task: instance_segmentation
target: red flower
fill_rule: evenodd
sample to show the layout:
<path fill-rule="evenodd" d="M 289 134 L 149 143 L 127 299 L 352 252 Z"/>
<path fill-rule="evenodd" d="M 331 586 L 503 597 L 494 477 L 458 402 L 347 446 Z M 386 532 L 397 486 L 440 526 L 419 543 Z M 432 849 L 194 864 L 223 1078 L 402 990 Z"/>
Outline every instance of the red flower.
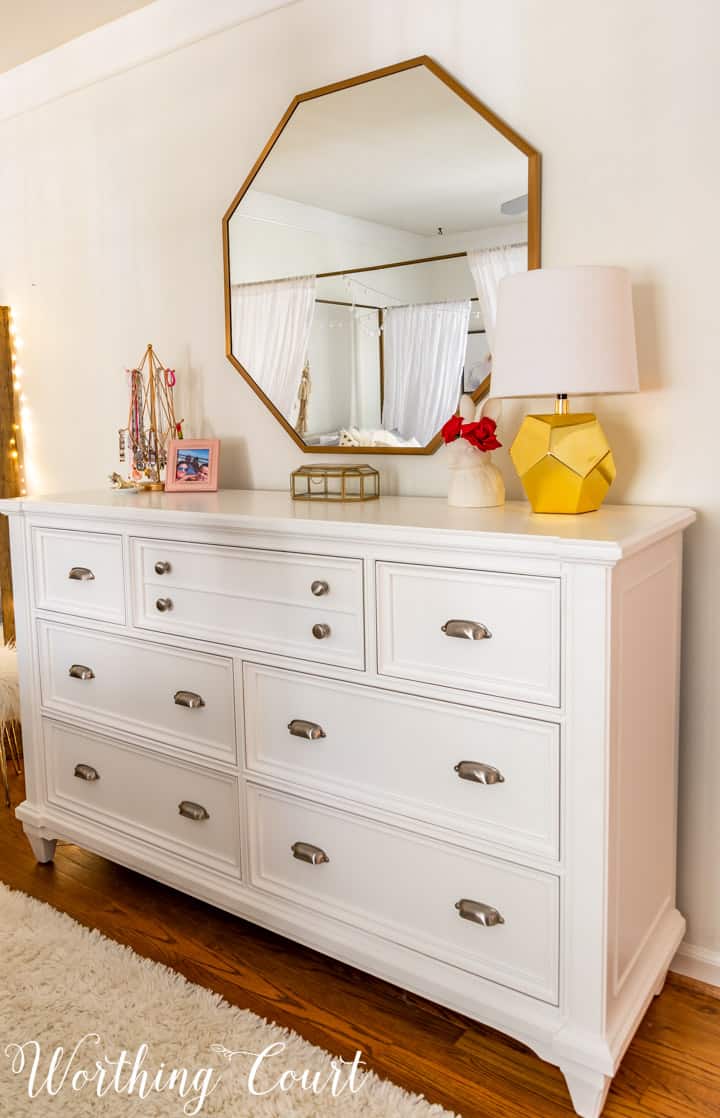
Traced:
<path fill-rule="evenodd" d="M 462 424 L 460 434 L 464 438 L 474 447 L 484 452 L 490 451 L 501 447 L 502 445 L 495 436 L 496 422 L 488 417 L 483 417 L 479 421 Z"/>
<path fill-rule="evenodd" d="M 443 439 L 446 444 L 456 440 L 460 437 L 463 426 L 462 418 L 458 415 L 453 415 L 441 429 L 441 434 Z"/>

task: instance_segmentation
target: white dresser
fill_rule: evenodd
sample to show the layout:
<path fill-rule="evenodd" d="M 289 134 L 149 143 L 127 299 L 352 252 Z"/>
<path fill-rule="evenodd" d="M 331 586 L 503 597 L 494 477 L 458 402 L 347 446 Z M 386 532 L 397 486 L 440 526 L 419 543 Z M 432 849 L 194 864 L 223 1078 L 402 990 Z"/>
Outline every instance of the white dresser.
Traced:
<path fill-rule="evenodd" d="M 684 509 L 609 507 L 584 517 L 533 516 L 523 503 L 487 511 L 452 510 L 440 499 L 388 498 L 362 505 L 293 504 L 286 494 L 226 491 L 200 495 L 89 493 L 0 503 L 10 516 L 28 797 L 17 810 L 38 859 L 51 860 L 57 837 L 76 843 L 507 1032 L 562 1068 L 579 1115 L 599 1115 L 613 1074 L 683 935 L 684 920 L 675 907 L 676 773 L 682 531 L 695 517 Z"/>

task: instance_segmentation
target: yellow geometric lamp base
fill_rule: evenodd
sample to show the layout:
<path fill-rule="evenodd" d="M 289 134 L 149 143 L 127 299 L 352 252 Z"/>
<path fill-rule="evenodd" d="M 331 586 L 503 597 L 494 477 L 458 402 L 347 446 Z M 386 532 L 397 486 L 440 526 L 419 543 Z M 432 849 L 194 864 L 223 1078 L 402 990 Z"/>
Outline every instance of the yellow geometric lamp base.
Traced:
<path fill-rule="evenodd" d="M 597 510 L 604 500 L 616 474 L 614 459 L 605 435 L 595 415 L 591 413 L 527 415 L 511 448 L 510 455 L 534 512 L 574 514 Z"/>

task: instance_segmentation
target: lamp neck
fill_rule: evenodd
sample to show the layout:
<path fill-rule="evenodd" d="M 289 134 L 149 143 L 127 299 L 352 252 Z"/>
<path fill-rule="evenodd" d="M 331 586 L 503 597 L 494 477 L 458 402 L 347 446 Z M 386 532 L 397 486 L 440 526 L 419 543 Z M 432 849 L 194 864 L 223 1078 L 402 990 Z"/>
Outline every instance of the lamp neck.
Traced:
<path fill-rule="evenodd" d="M 568 414 L 569 408 L 569 404 L 567 394 L 561 393 L 563 394 L 557 394 L 555 402 L 555 415 L 563 415 Z"/>

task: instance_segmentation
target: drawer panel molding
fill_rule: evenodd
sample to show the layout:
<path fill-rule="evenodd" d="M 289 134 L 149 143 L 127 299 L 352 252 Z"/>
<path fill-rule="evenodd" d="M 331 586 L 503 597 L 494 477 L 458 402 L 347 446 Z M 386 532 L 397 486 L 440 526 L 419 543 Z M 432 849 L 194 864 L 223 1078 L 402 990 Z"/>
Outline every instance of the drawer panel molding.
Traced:
<path fill-rule="evenodd" d="M 45 711 L 154 739 L 178 749 L 232 763 L 236 760 L 235 704 L 233 663 L 230 658 L 176 649 L 98 632 L 42 621 L 38 623 L 42 701 Z"/>
<path fill-rule="evenodd" d="M 248 786 L 252 884 L 271 893 L 375 933 L 470 972 L 552 1004 L 558 1004 L 559 881 L 555 876 L 476 854 L 258 786 Z"/>
<path fill-rule="evenodd" d="M 379 562 L 377 566 L 378 604 L 378 672 L 384 675 L 555 707 L 560 706 L 560 655 L 561 651 L 560 580 L 556 578 Z"/>
<path fill-rule="evenodd" d="M 132 541 L 133 567 L 136 586 L 136 623 L 142 628 L 361 670 L 365 667 L 362 560 L 220 546 L 137 539 Z"/>
<path fill-rule="evenodd" d="M 35 587 L 35 603 L 37 608 L 120 624 L 125 623 L 124 586 L 124 571 L 122 538 L 117 535 L 45 528 L 33 528 L 33 544 Z"/>
<path fill-rule="evenodd" d="M 121 741 L 45 719 L 43 725 L 49 802 L 60 808 L 77 813 L 166 849 L 175 850 L 183 857 L 240 876 L 239 792 L 235 778 L 152 753 Z"/>
<path fill-rule="evenodd" d="M 557 724 L 479 710 L 257 664 L 244 663 L 243 676 L 247 768 L 253 775 L 330 793 L 459 832 L 465 836 L 544 858 L 559 858 L 560 731 Z"/>

